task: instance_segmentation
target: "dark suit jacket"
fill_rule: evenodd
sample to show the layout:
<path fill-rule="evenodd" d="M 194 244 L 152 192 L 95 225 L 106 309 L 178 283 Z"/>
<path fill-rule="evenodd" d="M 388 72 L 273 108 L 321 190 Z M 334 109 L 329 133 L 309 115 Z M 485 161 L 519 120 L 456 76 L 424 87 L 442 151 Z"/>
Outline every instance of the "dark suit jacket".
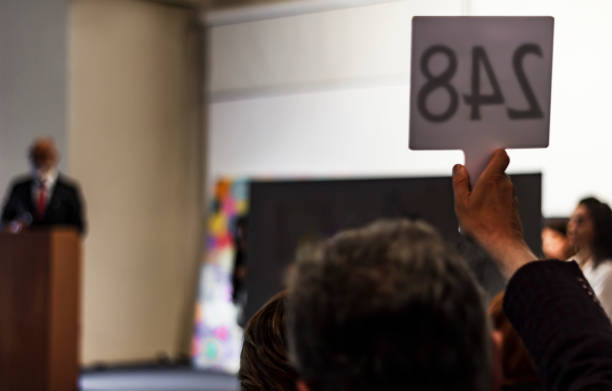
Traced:
<path fill-rule="evenodd" d="M 54 186 L 44 214 L 40 220 L 37 216 L 35 203 L 32 198 L 32 187 L 34 182 L 34 178 L 28 177 L 16 181 L 12 184 L 11 189 L 2 212 L 2 221 L 4 224 L 27 215 L 32 216 L 32 227 L 68 226 L 76 228 L 82 234 L 85 230 L 85 224 L 83 216 L 80 192 L 77 185 L 73 183 L 61 175 L 59 175 Z"/>
<path fill-rule="evenodd" d="M 597 300 L 591 288 L 578 266 L 575 262 L 549 261 L 536 261 L 528 264 L 519 269 L 508 283 L 504 300 L 504 311 L 521 337 L 544 381 L 546 390 L 571 391 L 612 390 L 612 325 Z"/>

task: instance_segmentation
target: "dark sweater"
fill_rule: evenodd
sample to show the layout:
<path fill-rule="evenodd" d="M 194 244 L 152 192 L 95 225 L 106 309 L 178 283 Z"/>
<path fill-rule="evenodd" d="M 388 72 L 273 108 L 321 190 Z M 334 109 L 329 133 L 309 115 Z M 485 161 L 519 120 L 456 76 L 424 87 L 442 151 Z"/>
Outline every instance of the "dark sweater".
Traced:
<path fill-rule="evenodd" d="M 612 327 L 609 320 L 597 300 L 590 286 L 576 263 L 553 261 L 534 261 L 519 269 L 509 282 L 504 299 L 504 311 L 523 340 L 544 381 L 546 390 L 570 391 L 587 390 L 612 390 Z"/>

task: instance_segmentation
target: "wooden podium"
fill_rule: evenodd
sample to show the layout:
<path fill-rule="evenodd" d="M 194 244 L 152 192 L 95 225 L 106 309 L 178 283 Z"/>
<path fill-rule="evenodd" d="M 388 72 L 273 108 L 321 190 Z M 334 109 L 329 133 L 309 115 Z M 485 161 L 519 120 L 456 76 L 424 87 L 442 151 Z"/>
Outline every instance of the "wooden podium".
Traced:
<path fill-rule="evenodd" d="M 0 391 L 76 391 L 79 369 L 80 299 L 81 247 L 79 235 L 75 231 L 64 229 L 55 229 L 46 231 L 31 231 L 18 234 L 0 233 Z"/>

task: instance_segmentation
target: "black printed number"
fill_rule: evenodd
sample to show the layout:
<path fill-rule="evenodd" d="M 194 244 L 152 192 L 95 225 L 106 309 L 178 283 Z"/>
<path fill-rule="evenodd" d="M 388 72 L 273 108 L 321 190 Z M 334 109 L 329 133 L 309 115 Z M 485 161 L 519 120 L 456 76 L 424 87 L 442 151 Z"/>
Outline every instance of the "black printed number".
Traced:
<path fill-rule="evenodd" d="M 456 56 L 450 48 L 442 45 L 436 45 L 427 49 L 422 58 L 420 64 L 421 71 L 427 79 L 427 82 L 419 92 L 417 101 L 418 109 L 423 117 L 432 122 L 442 122 L 447 120 L 453 116 L 457 110 L 458 106 L 458 94 L 452 86 L 450 82 L 456 71 L 457 67 L 457 61 Z M 427 97 L 430 93 L 438 88 L 442 88 L 446 90 L 450 99 L 448 107 L 444 112 L 437 114 L 430 112 L 426 104 Z M 439 53 L 445 55 L 448 61 L 447 68 L 436 76 L 432 75 L 429 66 L 431 57 Z"/>
<path fill-rule="evenodd" d="M 519 110 L 508 108 L 507 110 L 508 116 L 512 119 L 525 119 L 542 118 L 543 114 L 525 74 L 523 67 L 523 58 L 528 54 L 532 53 L 541 57 L 542 55 L 540 47 L 535 44 L 524 44 L 516 50 L 513 56 L 513 68 L 524 95 L 529 105 L 528 110 Z"/>
<path fill-rule="evenodd" d="M 481 120 L 480 110 L 480 106 L 486 104 L 504 104 L 504 98 L 501 92 L 497 79 L 486 54 L 485 50 L 480 46 L 475 46 L 472 51 L 472 63 L 471 86 L 471 95 L 464 95 L 465 104 L 471 105 L 471 114 L 470 118 L 473 120 Z M 482 95 L 480 91 L 480 74 L 481 64 L 493 90 L 493 93 L 489 95 Z"/>
<path fill-rule="evenodd" d="M 420 69 L 427 81 L 423 87 L 419 90 L 417 98 L 417 108 L 423 117 L 432 122 L 443 122 L 448 120 L 457 112 L 459 101 L 457 92 L 451 83 L 457 69 L 457 58 L 452 49 L 443 45 L 435 45 L 428 48 L 421 57 Z M 472 50 L 471 85 L 471 94 L 463 94 L 465 104 L 471 106 L 470 120 L 482 120 L 480 109 L 482 105 L 505 104 L 505 99 L 492 66 L 485 50 L 482 46 L 474 46 Z M 533 119 L 542 118 L 543 114 L 527 78 L 523 65 L 524 57 L 529 54 L 534 54 L 542 58 L 541 48 L 536 44 L 528 43 L 518 47 L 513 54 L 513 70 L 528 105 L 528 109 L 521 109 L 507 108 L 507 115 L 511 120 L 524 119 Z M 439 88 L 445 89 L 449 97 L 448 107 L 441 113 L 432 113 L 427 106 L 427 98 L 430 93 Z M 448 63 L 446 69 L 437 75 L 433 75 L 430 69 L 430 60 L 436 53 L 446 56 Z M 492 93 L 484 95 L 481 91 L 482 69 L 492 89 Z"/>

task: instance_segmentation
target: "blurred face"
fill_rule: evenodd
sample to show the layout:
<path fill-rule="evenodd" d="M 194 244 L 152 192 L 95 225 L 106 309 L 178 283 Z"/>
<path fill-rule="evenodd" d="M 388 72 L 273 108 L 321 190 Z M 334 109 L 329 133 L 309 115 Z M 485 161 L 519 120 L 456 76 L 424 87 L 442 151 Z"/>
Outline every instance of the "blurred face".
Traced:
<path fill-rule="evenodd" d="M 57 166 L 58 157 L 57 152 L 51 140 L 42 139 L 35 142 L 30 150 L 30 160 L 33 167 L 40 175 L 45 175 Z"/>
<path fill-rule="evenodd" d="M 570 256 L 570 244 L 567 237 L 555 230 L 547 227 L 542 230 L 542 251 L 545 257 L 549 259 L 559 259 L 563 260 Z"/>
<path fill-rule="evenodd" d="M 583 205 L 578 205 L 570 218 L 567 229 L 568 239 L 571 245 L 577 249 L 575 250 L 580 250 L 591 247 L 594 239 L 594 225 L 587 208 Z"/>
<path fill-rule="evenodd" d="M 40 157 L 34 158 L 32 160 L 32 164 L 34 168 L 42 174 L 44 175 L 46 174 L 53 169 L 56 165 L 56 160 L 51 156 L 42 156 L 44 157 Z"/>

